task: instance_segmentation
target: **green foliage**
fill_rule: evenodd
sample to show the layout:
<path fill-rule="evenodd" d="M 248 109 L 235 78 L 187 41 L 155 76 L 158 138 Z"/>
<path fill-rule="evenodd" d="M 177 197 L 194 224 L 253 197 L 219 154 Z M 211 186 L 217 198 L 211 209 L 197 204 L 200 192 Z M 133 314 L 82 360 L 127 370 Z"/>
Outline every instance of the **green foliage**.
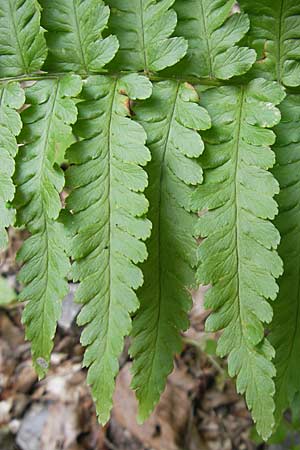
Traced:
<path fill-rule="evenodd" d="M 0 165 L 1 169 L 0 184 L 0 250 L 4 249 L 7 244 L 7 237 L 6 228 L 13 224 L 14 218 L 14 212 L 12 208 L 8 208 L 7 202 L 14 200 L 15 188 L 12 178 L 15 168 L 15 157 L 18 151 L 18 147 L 16 137 L 20 132 L 22 127 L 22 122 L 16 110 L 24 104 L 25 97 L 23 91 L 17 83 L 11 83 L 0 86 Z"/>
<path fill-rule="evenodd" d="M 289 450 L 299 450 L 299 448 L 296 444 L 299 440 L 299 398 L 295 399 L 295 404 L 291 404 L 291 410 L 288 414 L 283 416 L 280 420 L 274 433 L 267 442 L 268 446 L 272 445 L 276 447 L 288 447 Z M 251 431 L 251 440 L 255 442 L 255 444 L 259 445 L 263 444 L 263 441 L 254 428 Z"/>
<path fill-rule="evenodd" d="M 187 48 L 187 42 L 181 37 L 170 37 L 173 33 L 177 23 L 177 19 L 175 11 L 171 8 L 176 0 L 162 0 L 155 2 L 152 0 L 108 0 L 107 3 L 112 7 L 112 16 L 109 25 L 110 31 L 118 37 L 120 44 L 120 50 L 112 66 L 120 70 L 133 70 L 138 71 L 143 70 L 146 72 L 156 72 L 173 65 L 181 59 L 186 54 Z"/>
<path fill-rule="evenodd" d="M 299 205 L 300 97 L 300 6 L 294 0 L 240 0 L 240 12 L 232 0 L 0 0 L 0 248 L 7 246 L 7 228 L 13 224 L 27 229 L 30 235 L 17 256 L 23 265 L 18 276 L 24 287 L 19 299 L 26 303 L 23 316 L 27 338 L 31 341 L 34 364 L 41 378 L 47 371 L 62 300 L 68 289 L 68 276 L 80 284 L 75 298 L 83 305 L 77 321 L 83 328 L 81 341 L 85 349 L 84 363 L 101 423 L 108 421 L 124 338 L 130 335 L 133 364 L 133 387 L 139 401 L 139 420 L 146 420 L 158 401 L 173 366 L 173 355 L 181 351 L 181 331 L 187 328 L 191 300 L 190 289 L 200 284 L 211 285 L 204 302 L 211 312 L 205 327 L 210 331 L 222 331 L 216 353 L 228 357 L 229 374 L 236 378 L 238 391 L 244 393 L 260 435 L 266 440 L 274 430 L 284 409 L 299 403 L 299 242 Z M 62 161 L 69 168 L 64 172 L 60 166 Z"/>
<path fill-rule="evenodd" d="M 41 0 L 41 4 L 43 8 L 42 25 L 49 31 L 46 35 L 49 53 L 45 68 L 51 71 L 57 72 L 73 71 L 78 73 L 85 74 L 92 72 L 99 72 L 114 56 L 118 48 L 118 42 L 115 36 L 110 36 L 104 39 L 102 37 L 102 33 L 107 24 L 109 17 L 109 7 L 104 4 L 102 0 Z"/>
<path fill-rule="evenodd" d="M 250 69 L 256 58 L 256 54 L 253 50 L 236 45 L 245 35 L 249 28 L 250 24 L 247 15 L 237 13 L 229 16 L 236 0 L 176 0 L 175 7 L 178 14 L 178 26 L 176 32 L 188 39 L 189 47 L 186 58 L 179 65 L 175 70 L 178 73 L 200 77 L 218 78 L 224 80 L 228 79 L 234 76 L 243 74 Z"/>
<path fill-rule="evenodd" d="M 68 75 L 58 80 L 42 80 L 26 90 L 26 103 L 32 105 L 22 113 L 23 128 L 20 139 L 23 145 L 18 154 L 16 165 L 15 182 L 17 186 L 17 191 L 14 202 L 17 209 L 17 226 L 25 225 L 31 234 L 30 238 L 26 240 L 18 255 L 18 259 L 24 263 L 19 275 L 19 279 L 25 286 L 20 296 L 20 300 L 27 301 L 23 316 L 23 321 L 26 326 L 26 336 L 32 343 L 32 353 L 35 366 L 40 377 L 45 374 L 50 358 L 57 321 L 61 312 L 61 301 L 68 291 L 66 277 L 69 270 L 69 262 L 64 250 L 65 246 L 65 240 L 62 225 L 57 222 L 61 208 L 60 194 L 64 185 L 64 178 L 62 170 L 55 164 L 56 146 L 68 134 L 72 132 L 71 126 L 77 119 L 77 109 L 71 97 L 77 96 L 81 89 L 81 79 L 75 75 Z"/>
<path fill-rule="evenodd" d="M 277 199 L 279 204 L 279 214 L 276 220 L 276 225 L 281 234 L 281 243 L 279 249 L 279 253 L 284 263 L 285 273 L 279 282 L 280 289 L 278 298 L 274 306 L 274 317 L 271 337 L 273 345 L 277 349 L 275 363 L 277 373 L 276 380 L 276 392 L 277 420 L 281 420 L 281 413 L 293 402 L 296 392 L 300 393 L 299 360 L 300 332 L 300 298 L 299 294 L 300 250 L 300 211 L 299 180 L 298 173 L 299 169 L 300 131 L 299 125 L 300 115 L 300 97 L 296 95 L 289 95 L 281 105 L 282 121 L 276 128 L 278 137 L 275 149 L 277 163 L 273 171 L 282 189 Z"/>
<path fill-rule="evenodd" d="M 47 50 L 43 31 L 40 27 L 40 14 L 36 0 L 6 0 L 0 2 L 0 77 L 10 77 L 25 74 L 31 74 L 41 69 L 47 54 Z"/>
<path fill-rule="evenodd" d="M 258 61 L 254 69 L 256 76 L 261 76 L 276 80 L 287 86 L 295 87 L 300 85 L 300 2 L 293 0 L 241 0 L 240 4 L 250 16 L 251 20 L 251 30 L 249 36 L 250 45 L 257 51 L 258 57 Z"/>
<path fill-rule="evenodd" d="M 275 353 L 265 337 L 263 324 L 272 320 L 272 309 L 268 300 L 275 300 L 278 290 L 275 280 L 282 272 L 282 264 L 275 250 L 281 237 L 270 221 L 277 214 L 277 206 L 273 198 L 279 189 L 275 178 L 267 170 L 274 165 L 274 155 L 269 146 L 275 143 L 275 134 L 268 129 L 280 121 L 280 112 L 274 105 L 280 103 L 284 96 L 283 90 L 274 82 L 257 79 L 245 87 L 224 87 L 207 90 L 202 100 L 212 118 L 212 129 L 205 134 L 206 150 L 201 162 L 205 170 L 205 183 L 193 193 L 192 205 L 196 211 L 209 211 L 200 217 L 196 229 L 196 235 L 206 239 L 198 249 L 199 266 L 196 277 L 200 284 L 213 285 L 206 295 L 206 307 L 214 310 L 206 322 L 206 330 L 211 331 L 224 330 L 218 344 L 218 351 L 221 356 L 229 355 L 229 373 L 237 378 L 238 391 L 246 394 L 246 400 L 262 437 L 268 437 L 273 425 L 274 368 L 271 361 Z M 262 415 L 262 404 L 265 411 Z"/>
<path fill-rule="evenodd" d="M 134 322 L 131 352 L 134 361 L 132 386 L 136 391 L 140 406 L 139 419 L 144 421 L 152 411 L 165 387 L 166 378 L 173 368 L 173 355 L 181 350 L 180 330 L 185 330 L 188 326 L 187 313 L 191 306 L 190 296 L 186 289 L 194 284 L 194 269 L 196 262 L 196 242 L 193 238 L 193 229 L 197 216 L 191 213 L 190 196 L 195 186 L 202 181 L 202 171 L 197 159 L 204 150 L 204 144 L 197 130 L 210 128 L 210 119 L 206 111 L 198 105 L 199 98 L 194 88 L 186 83 L 180 83 L 167 81 L 155 84 L 152 98 L 135 108 L 136 118 L 144 127 L 148 136 L 148 144 L 153 158 L 147 167 L 149 178 L 149 186 L 146 191 L 150 206 L 148 215 L 153 227 L 151 237 L 148 243 L 149 256 L 142 268 L 145 280 L 139 292 L 141 307 Z"/>
<path fill-rule="evenodd" d="M 114 379 L 118 372 L 118 358 L 122 352 L 124 337 L 131 332 L 131 314 L 138 310 L 139 302 L 134 291 L 143 284 L 143 275 L 137 264 L 145 260 L 147 256 L 146 246 L 142 241 L 149 237 L 151 230 L 151 223 L 144 217 L 149 206 L 142 192 L 147 184 L 147 174 L 142 168 L 150 159 L 149 150 L 145 147 L 146 135 L 142 127 L 130 119 L 129 101 L 148 98 L 151 94 L 151 83 L 144 77 L 132 74 L 117 79 L 101 76 L 90 77 L 85 84 L 79 107 L 79 116 L 75 131 L 82 140 L 72 146 L 68 152 L 69 161 L 74 164 L 68 171 L 67 180 L 68 184 L 73 190 L 67 201 L 68 208 L 73 214 L 73 234 L 71 255 L 75 262 L 73 266 L 73 279 L 82 282 L 76 296 L 77 301 L 84 304 L 78 319 L 79 325 L 85 326 L 81 339 L 82 344 L 87 347 L 83 364 L 89 368 L 88 378 L 96 404 L 97 412 L 102 423 L 107 422 L 112 404 L 112 396 L 114 389 Z"/>

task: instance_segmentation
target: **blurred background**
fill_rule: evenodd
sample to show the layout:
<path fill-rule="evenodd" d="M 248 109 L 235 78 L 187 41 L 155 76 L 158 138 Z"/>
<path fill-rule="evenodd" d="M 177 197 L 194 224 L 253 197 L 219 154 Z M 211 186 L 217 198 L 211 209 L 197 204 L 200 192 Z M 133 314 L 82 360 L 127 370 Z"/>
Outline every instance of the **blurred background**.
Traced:
<path fill-rule="evenodd" d="M 125 342 L 125 348 L 120 361 L 120 373 L 117 380 L 111 421 L 103 428 L 98 424 L 89 390 L 85 382 L 86 372 L 81 367 L 83 349 L 79 346 L 80 330 L 76 325 L 76 317 L 80 308 L 73 300 L 76 285 L 70 284 L 70 292 L 63 302 L 63 314 L 59 323 L 49 374 L 43 381 L 38 380 L 31 363 L 30 346 L 24 339 L 24 332 L 21 322 L 22 305 L 17 302 L 19 286 L 16 276 L 18 268 L 14 258 L 25 237 L 23 231 L 10 231 L 10 250 L 0 255 L 0 450 L 207 450 L 251 450 L 258 449 L 281 450 L 285 449 L 292 450 L 300 449 L 298 436 L 293 425 L 293 419 L 289 414 L 268 445 L 262 443 L 255 435 L 250 415 L 247 411 L 243 398 L 236 394 L 234 383 L 228 378 L 226 362 L 216 356 L 216 335 L 204 333 L 204 322 L 207 315 L 203 307 L 203 290 L 193 294 L 194 306 L 190 316 L 191 328 L 182 336 L 183 348 L 182 354 L 176 357 L 174 370 L 169 378 L 166 390 L 159 405 L 147 423 L 141 426 L 136 423 L 137 406 L 134 395 L 129 388 L 131 363 L 127 351 L 129 342 Z"/>

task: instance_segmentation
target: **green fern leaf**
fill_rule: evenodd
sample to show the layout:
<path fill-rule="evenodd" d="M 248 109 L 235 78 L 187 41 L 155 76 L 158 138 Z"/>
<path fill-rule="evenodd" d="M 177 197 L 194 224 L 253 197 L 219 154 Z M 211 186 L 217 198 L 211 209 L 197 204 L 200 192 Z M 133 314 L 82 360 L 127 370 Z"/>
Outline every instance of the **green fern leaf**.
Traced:
<path fill-rule="evenodd" d="M 173 65 L 179 61 L 186 54 L 187 48 L 187 42 L 181 37 L 170 37 L 173 33 L 176 27 L 177 19 L 175 11 L 171 8 L 175 0 L 108 0 L 107 3 L 111 6 L 112 12 L 109 28 L 118 38 L 120 43 L 120 49 L 112 67 L 116 67 L 120 70 L 132 70 L 149 72 L 156 72 Z"/>
<path fill-rule="evenodd" d="M 151 224 L 144 216 L 148 208 L 147 200 L 142 193 L 147 184 L 147 174 L 142 168 L 150 159 L 149 150 L 145 147 L 146 135 L 141 126 L 130 119 L 130 100 L 148 98 L 151 94 L 152 88 L 149 80 L 136 74 L 132 74 L 119 78 L 96 76 L 89 77 L 85 85 L 79 105 L 79 119 L 75 129 L 76 133 L 82 140 L 71 147 L 68 153 L 69 159 L 73 165 L 68 171 L 67 178 L 68 184 L 73 190 L 67 201 L 68 208 L 73 214 L 73 233 L 71 255 L 74 260 L 73 273 L 74 279 L 81 281 L 76 297 L 78 302 L 84 304 L 78 319 L 78 324 L 85 327 L 81 339 L 82 344 L 87 347 L 84 358 L 84 365 L 89 367 L 88 382 L 91 386 L 98 416 L 102 423 L 106 423 L 109 418 L 114 388 L 114 380 L 119 368 L 118 359 L 122 351 L 124 338 L 131 330 L 131 315 L 139 306 L 138 299 L 134 291 L 143 283 L 142 271 L 136 265 L 147 257 L 146 245 L 142 242 L 150 235 Z"/>
<path fill-rule="evenodd" d="M 153 231 L 148 243 L 149 258 L 142 266 L 145 282 L 138 294 L 141 305 L 133 324 L 133 343 L 130 351 L 134 361 L 132 386 L 136 391 L 139 402 L 139 418 L 142 422 L 149 416 L 165 387 L 166 378 L 173 368 L 173 355 L 181 350 L 181 342 L 180 331 L 186 329 L 188 325 L 187 313 L 191 305 L 191 300 L 187 288 L 194 284 L 194 269 L 196 262 L 196 242 L 193 236 L 193 229 L 197 216 L 190 211 L 190 197 L 195 185 L 202 182 L 202 171 L 196 159 L 204 151 L 204 144 L 196 130 L 202 130 L 210 127 L 210 119 L 207 112 L 198 105 L 199 98 L 194 88 L 190 84 L 167 81 L 155 84 L 152 98 L 135 108 L 136 116 L 147 132 L 149 146 L 152 156 L 152 161 L 147 167 L 149 183 L 146 193 L 150 203 L 149 217 L 153 225 Z"/>
<path fill-rule="evenodd" d="M 70 125 L 76 121 L 77 109 L 71 97 L 76 96 L 81 91 L 81 81 L 79 77 L 74 75 L 65 77 L 59 80 L 46 80 L 40 81 L 26 90 L 26 103 L 32 105 L 22 113 L 24 127 L 20 137 L 22 144 L 17 159 L 15 180 L 17 185 L 17 190 L 15 202 L 17 209 L 17 225 L 26 225 L 32 236 L 26 240 L 18 255 L 18 259 L 24 263 L 19 275 L 19 279 L 25 286 L 20 296 L 20 300 L 27 302 L 23 316 L 23 321 L 26 326 L 26 336 L 32 343 L 32 352 L 35 366 L 40 377 L 45 374 L 49 361 L 52 348 L 52 342 L 61 308 L 61 301 L 69 289 L 65 278 L 69 270 L 69 264 L 68 259 L 64 252 L 65 240 L 62 225 L 56 221 L 61 209 L 60 193 L 64 185 L 64 176 L 60 168 L 55 165 L 56 145 L 72 132 Z"/>
<path fill-rule="evenodd" d="M 206 295 L 205 306 L 213 310 L 205 325 L 208 331 L 224 330 L 218 344 L 218 351 L 221 356 L 229 355 L 228 365 L 231 376 L 237 376 L 237 388 L 240 393 L 246 393 L 246 399 L 259 432 L 265 440 L 271 435 L 274 422 L 274 382 L 275 370 L 271 361 L 275 353 L 264 335 L 263 323 L 269 323 L 272 318 L 272 309 L 268 301 L 276 298 L 278 289 L 275 279 L 282 274 L 282 263 L 275 250 L 280 240 L 279 234 L 269 219 L 273 219 L 277 212 L 277 205 L 273 198 L 279 191 L 278 184 L 272 174 L 266 170 L 274 165 L 274 155 L 269 146 L 275 142 L 275 134 L 269 129 L 280 121 L 280 112 L 275 106 L 284 98 L 283 89 L 273 82 L 257 79 L 245 87 L 224 87 L 208 90 L 203 97 L 203 102 L 212 118 L 213 128 L 205 134 L 206 151 L 202 161 L 205 172 L 204 184 L 196 189 L 191 202 L 197 211 L 209 211 L 200 217 L 196 229 L 196 235 L 205 238 L 198 251 L 199 266 L 197 274 L 199 283 L 213 286 Z"/>
<path fill-rule="evenodd" d="M 40 26 L 40 14 L 38 5 L 36 0 L 5 0 L 0 2 L 0 77 L 8 77 L 37 72 L 41 69 L 47 54 L 46 45 L 43 32 Z"/>
<path fill-rule="evenodd" d="M 251 19 L 250 45 L 257 51 L 259 60 L 255 66 L 255 75 L 265 77 L 281 82 L 287 86 L 295 87 L 300 85 L 300 47 L 299 43 L 300 37 L 300 2 L 293 0 L 241 0 L 240 3 Z"/>
<path fill-rule="evenodd" d="M 300 129 L 299 125 L 300 117 L 300 97 L 296 95 L 289 95 L 281 105 L 282 121 L 276 128 L 277 138 L 275 149 L 277 163 L 273 171 L 280 185 L 281 191 L 277 198 L 279 205 L 279 213 L 275 223 L 282 237 L 279 249 L 279 253 L 284 263 L 284 276 L 279 279 L 279 295 L 274 307 L 274 317 L 272 325 L 271 341 L 276 349 L 275 367 L 277 372 L 276 380 L 276 394 L 275 399 L 277 420 L 280 421 L 283 410 L 292 404 L 295 394 L 300 391 L 299 362 L 300 332 L 300 297 L 299 293 L 300 251 L 300 210 L 299 181 Z"/>
<path fill-rule="evenodd" d="M 22 126 L 21 120 L 17 111 L 24 104 L 25 98 L 24 93 L 18 83 L 11 83 L 0 85 L 0 165 L 1 169 L 0 184 L 0 251 L 6 247 L 8 241 L 7 238 L 6 228 L 13 224 L 14 218 L 14 210 L 7 207 L 7 203 L 13 200 L 15 191 L 15 187 L 12 178 L 15 168 L 15 164 L 14 159 L 17 153 L 18 149 L 16 138 L 20 133 Z"/>
<path fill-rule="evenodd" d="M 118 42 L 116 36 L 109 36 L 103 39 L 102 34 L 107 24 L 110 12 L 108 6 L 106 6 L 102 0 L 41 0 L 41 4 L 43 8 L 42 19 L 42 25 L 49 31 L 46 35 L 47 42 L 49 49 L 49 56 L 46 65 L 47 70 L 63 72 L 72 71 L 82 74 L 87 74 L 91 72 L 99 72 L 108 62 L 112 60 L 118 49 Z"/>
<path fill-rule="evenodd" d="M 247 15 L 237 13 L 230 15 L 236 0 L 176 0 L 175 5 L 175 9 L 178 15 L 178 25 L 176 30 L 176 34 L 185 37 L 189 43 L 189 49 L 186 56 L 183 60 L 175 69 L 176 73 L 206 78 L 207 77 L 225 80 L 237 75 L 241 75 L 248 71 L 256 60 L 256 54 L 254 50 L 244 47 L 240 47 L 236 45 L 245 35 L 249 28 L 249 20 Z"/>

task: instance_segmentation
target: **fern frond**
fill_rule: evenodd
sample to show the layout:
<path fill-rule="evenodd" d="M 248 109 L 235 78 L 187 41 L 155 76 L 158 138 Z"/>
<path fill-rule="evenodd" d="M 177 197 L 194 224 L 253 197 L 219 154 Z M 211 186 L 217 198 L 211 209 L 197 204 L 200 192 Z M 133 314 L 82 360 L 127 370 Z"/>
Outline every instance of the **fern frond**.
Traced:
<path fill-rule="evenodd" d="M 178 25 L 176 29 L 176 34 L 185 37 L 189 43 L 189 48 L 186 56 L 183 60 L 174 70 L 178 73 L 199 77 L 204 77 L 215 78 L 225 80 L 237 75 L 241 75 L 248 71 L 256 60 L 256 54 L 254 50 L 236 45 L 246 34 L 249 28 L 249 20 L 246 14 L 235 13 L 230 16 L 235 0 L 176 0 L 175 5 L 175 9 L 178 15 Z"/>
<path fill-rule="evenodd" d="M 118 42 L 115 36 L 102 37 L 103 30 L 106 28 L 110 13 L 109 9 L 102 0 L 41 0 L 41 4 L 43 8 L 42 19 L 42 25 L 49 31 L 46 35 L 47 43 L 49 50 L 49 55 L 46 64 L 48 70 L 61 72 L 72 71 L 82 74 L 86 74 L 92 72 L 99 72 L 108 62 L 112 60 L 118 49 Z"/>
<path fill-rule="evenodd" d="M 291 87 L 300 86 L 300 2 L 293 0 L 241 0 L 239 3 L 249 15 L 251 22 L 251 28 L 249 36 L 250 40 L 250 45 L 257 51 L 258 57 L 258 61 L 254 68 L 255 75 L 275 80 Z"/>
<path fill-rule="evenodd" d="M 16 138 L 19 134 L 22 127 L 22 123 L 19 115 L 16 111 L 24 104 L 25 98 L 23 89 L 16 83 L 9 83 L 0 86 L 0 165 L 1 169 L 0 184 L 0 251 L 6 247 L 8 241 L 7 238 L 6 228 L 13 224 L 14 218 L 14 210 L 7 207 L 7 203 L 13 200 L 15 191 L 15 187 L 12 179 L 15 169 L 15 164 L 14 159 L 18 151 L 18 147 Z"/>
<path fill-rule="evenodd" d="M 6 0 L 0 2 L 0 77 L 9 77 L 36 72 L 40 70 L 43 64 L 47 54 L 46 43 L 44 37 L 44 33 L 40 26 L 40 12 L 36 0 Z"/>
<path fill-rule="evenodd" d="M 299 193 L 300 143 L 300 97 L 296 95 L 289 95 L 281 105 L 282 117 L 282 122 L 276 127 L 277 141 L 274 149 L 277 163 L 272 171 L 279 182 L 281 190 L 277 198 L 279 205 L 279 213 L 275 223 L 281 235 L 281 242 L 279 248 L 279 253 L 284 263 L 284 274 L 279 281 L 279 295 L 274 306 L 274 317 L 272 325 L 271 341 L 276 349 L 275 365 L 276 369 L 276 394 L 275 398 L 277 419 L 280 420 L 283 410 L 292 404 L 295 394 L 300 391 L 299 362 L 300 334 L 300 288 L 299 284 L 300 262 L 300 197 Z"/>
<path fill-rule="evenodd" d="M 152 88 L 149 80 L 136 74 L 131 74 L 120 78 L 97 76 L 89 77 L 85 85 L 79 105 L 79 119 L 75 129 L 76 133 L 82 140 L 71 147 L 67 154 L 72 165 L 68 171 L 67 178 L 68 184 L 73 190 L 67 200 L 68 209 L 73 213 L 73 231 L 71 255 L 74 261 L 73 270 L 74 279 L 81 281 L 76 297 L 78 302 L 84 304 L 78 319 L 78 324 L 85 327 L 80 341 L 86 348 L 83 365 L 89 367 L 88 379 L 100 421 L 105 424 L 109 418 L 114 388 L 114 380 L 119 368 L 118 359 L 122 351 L 124 338 L 131 330 L 131 314 L 138 308 L 139 304 L 135 291 L 143 282 L 142 272 L 136 265 L 147 257 L 146 245 L 142 242 L 150 235 L 151 223 L 144 217 L 149 206 L 142 192 L 147 185 L 147 174 L 142 168 L 150 159 L 149 150 L 145 147 L 146 135 L 142 127 L 130 119 L 130 100 L 149 98 Z"/>
<path fill-rule="evenodd" d="M 269 146 L 275 143 L 275 134 L 269 129 L 280 121 L 280 111 L 275 107 L 284 97 L 284 90 L 274 82 L 257 79 L 245 87 L 224 87 L 208 90 L 203 96 L 203 102 L 212 118 L 213 127 L 205 135 L 206 151 L 202 161 L 205 172 L 204 184 L 195 191 L 192 202 L 194 209 L 207 212 L 200 217 L 196 229 L 196 235 L 205 238 L 198 251 L 199 267 L 197 273 L 198 282 L 205 285 L 213 284 L 206 296 L 205 305 L 213 310 L 205 325 L 208 331 L 224 330 L 218 342 L 218 351 L 221 356 L 229 355 L 229 371 L 231 376 L 237 376 L 237 388 L 240 393 L 246 393 L 246 399 L 259 432 L 265 440 L 271 435 L 274 422 L 274 382 L 275 370 L 271 360 L 275 353 L 264 335 L 263 323 L 269 323 L 272 318 L 272 309 L 268 301 L 276 299 L 278 288 L 275 279 L 282 274 L 282 263 L 275 250 L 281 237 L 271 222 L 277 212 L 277 205 L 273 198 L 279 191 L 278 183 L 268 169 L 274 165 L 274 155 Z"/>
<path fill-rule="evenodd" d="M 139 419 L 143 421 L 149 416 L 165 387 L 166 378 L 173 368 L 173 355 L 181 350 L 181 340 L 180 331 L 186 329 L 188 325 L 187 313 L 191 305 L 190 295 L 187 289 L 193 285 L 196 260 L 196 242 L 193 236 L 193 229 L 197 216 L 190 211 L 190 197 L 195 185 L 202 182 L 202 171 L 196 159 L 204 151 L 204 144 L 197 130 L 210 128 L 210 119 L 206 110 L 198 105 L 199 97 L 194 88 L 189 84 L 166 81 L 154 85 L 152 98 L 135 108 L 136 118 L 144 127 L 148 136 L 148 143 L 152 156 L 152 160 L 147 167 L 149 178 L 149 186 L 145 192 L 150 203 L 149 217 L 153 225 L 153 231 L 148 243 L 149 256 L 142 268 L 145 280 L 143 287 L 138 292 L 141 306 L 133 323 L 133 343 L 130 350 L 133 360 L 133 379 L 132 386 L 136 391 L 139 402 Z"/>
<path fill-rule="evenodd" d="M 26 225 L 32 236 L 25 241 L 18 255 L 18 259 L 24 263 L 19 275 L 19 279 L 25 286 L 20 296 L 20 300 L 27 302 L 23 316 L 23 321 L 26 327 L 26 337 L 32 342 L 32 353 L 35 366 L 40 377 L 44 375 L 47 369 L 53 344 L 52 343 L 61 308 L 61 301 L 69 289 L 65 278 L 69 270 L 68 259 L 64 252 L 65 244 L 65 238 L 62 226 L 56 221 L 60 213 L 61 203 L 59 194 L 62 190 L 64 185 L 64 176 L 60 168 L 55 165 L 56 149 L 57 144 L 62 142 L 72 131 L 70 125 L 76 121 L 77 109 L 71 97 L 76 96 L 81 91 L 81 79 L 74 75 L 65 77 L 59 80 L 46 80 L 40 81 L 26 90 L 26 102 L 31 106 L 22 113 L 23 129 L 19 139 L 24 145 L 20 147 L 17 159 L 15 179 L 17 186 L 15 203 L 17 210 L 17 225 Z"/>
<path fill-rule="evenodd" d="M 149 72 L 156 72 L 173 65 L 179 61 L 186 54 L 187 48 L 187 42 L 181 37 L 171 37 L 175 29 L 177 21 L 176 14 L 172 7 L 175 0 L 107 0 L 107 3 L 111 6 L 112 12 L 109 24 L 110 31 L 118 37 L 120 44 L 120 50 L 112 65 L 120 70 L 132 70 Z"/>

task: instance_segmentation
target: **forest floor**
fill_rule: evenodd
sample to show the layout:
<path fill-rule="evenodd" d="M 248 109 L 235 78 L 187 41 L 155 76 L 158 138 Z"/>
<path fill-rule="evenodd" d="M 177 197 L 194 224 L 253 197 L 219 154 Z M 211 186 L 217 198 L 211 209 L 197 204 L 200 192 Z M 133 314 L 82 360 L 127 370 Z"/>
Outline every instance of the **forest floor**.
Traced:
<path fill-rule="evenodd" d="M 72 302 L 76 286 L 70 284 L 70 292 L 63 304 L 63 316 L 59 323 L 49 374 L 39 382 L 31 363 L 30 346 L 24 339 L 24 332 L 21 322 L 22 305 L 16 304 L 0 309 L 0 450 L 209 450 L 250 450 L 267 448 L 251 442 L 252 422 L 243 399 L 236 394 L 234 383 L 227 377 L 226 362 L 215 357 L 215 336 L 207 336 L 203 330 L 206 313 L 203 308 L 203 291 L 194 296 L 194 307 L 191 313 L 191 328 L 183 335 L 183 353 L 176 357 L 175 368 L 169 379 L 165 393 L 151 418 L 142 426 L 136 424 L 137 403 L 130 388 L 130 362 L 127 351 L 128 343 L 120 359 L 120 373 L 117 379 L 111 421 L 103 428 L 97 422 L 89 389 L 85 382 L 86 372 L 81 367 L 83 351 L 79 344 L 80 331 L 75 324 L 79 306 Z M 11 235 L 10 250 L 0 257 L 0 272 L 15 290 L 19 290 L 16 274 L 18 268 L 13 260 L 22 240 L 22 233 Z"/>

